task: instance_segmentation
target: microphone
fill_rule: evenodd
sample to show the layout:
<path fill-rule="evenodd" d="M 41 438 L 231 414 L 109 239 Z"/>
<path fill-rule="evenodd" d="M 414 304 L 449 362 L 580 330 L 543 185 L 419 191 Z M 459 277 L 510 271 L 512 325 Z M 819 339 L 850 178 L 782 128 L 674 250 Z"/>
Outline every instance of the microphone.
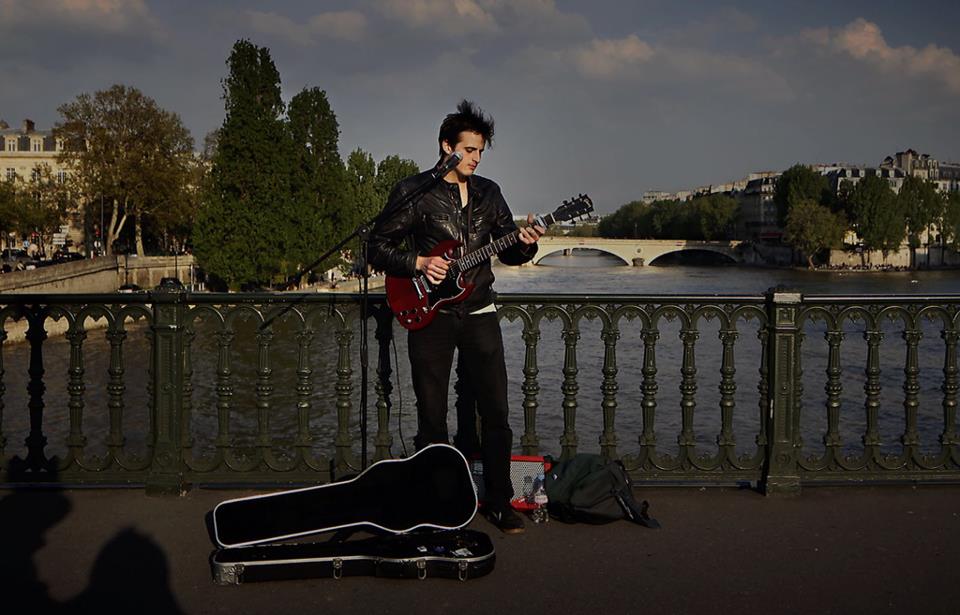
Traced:
<path fill-rule="evenodd" d="M 439 179 L 443 177 L 457 166 L 463 160 L 463 155 L 460 151 L 455 151 L 450 154 L 437 165 L 431 174 L 434 179 Z"/>

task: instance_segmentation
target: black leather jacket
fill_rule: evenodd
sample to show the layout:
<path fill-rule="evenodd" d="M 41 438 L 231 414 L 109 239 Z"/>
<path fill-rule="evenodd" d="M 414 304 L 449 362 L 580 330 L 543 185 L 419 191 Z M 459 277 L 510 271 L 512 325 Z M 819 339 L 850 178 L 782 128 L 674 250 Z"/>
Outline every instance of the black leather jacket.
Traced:
<path fill-rule="evenodd" d="M 416 274 L 416 255 L 427 255 L 439 242 L 454 239 L 465 244 L 464 253 L 480 248 L 491 241 L 516 230 L 517 226 L 497 184 L 490 180 L 474 175 L 468 178 L 468 205 L 462 208 L 458 185 L 441 180 L 414 201 L 412 205 L 398 210 L 376 225 L 372 230 L 369 246 L 370 250 L 369 258 L 373 267 L 392 276 L 411 277 Z M 474 292 L 455 309 L 461 313 L 468 313 L 489 305 L 494 299 L 492 288 L 494 277 L 489 260 L 465 272 L 465 281 L 475 284 Z M 395 186 L 384 211 L 395 209 L 399 201 L 428 178 L 430 171 L 403 179 Z M 502 263 L 509 265 L 519 265 L 529 261 L 536 254 L 537 246 L 518 243 L 497 255 Z M 406 239 L 412 239 L 412 244 L 402 245 Z"/>

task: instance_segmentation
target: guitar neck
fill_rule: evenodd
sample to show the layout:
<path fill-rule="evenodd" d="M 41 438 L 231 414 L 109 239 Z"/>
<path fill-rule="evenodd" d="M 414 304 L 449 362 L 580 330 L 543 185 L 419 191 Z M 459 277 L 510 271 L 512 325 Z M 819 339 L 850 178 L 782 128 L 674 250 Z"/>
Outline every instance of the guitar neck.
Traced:
<path fill-rule="evenodd" d="M 519 239 L 519 229 L 511 233 L 505 235 L 478 249 L 468 253 L 453 262 L 451 269 L 455 269 L 457 273 L 466 271 L 488 260 L 494 256 L 518 243 Z M 552 225 L 555 221 L 551 213 L 537 220 L 543 222 L 545 227 Z"/>

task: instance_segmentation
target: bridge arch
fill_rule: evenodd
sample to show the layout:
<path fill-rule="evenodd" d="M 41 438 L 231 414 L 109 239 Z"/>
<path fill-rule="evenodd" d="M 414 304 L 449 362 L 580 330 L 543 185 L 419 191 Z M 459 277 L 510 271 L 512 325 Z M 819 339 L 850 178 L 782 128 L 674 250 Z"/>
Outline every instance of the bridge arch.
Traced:
<path fill-rule="evenodd" d="M 664 251 L 644 264 L 651 265 L 665 257 L 678 254 L 699 254 L 707 253 L 717 255 L 723 258 L 727 263 L 737 263 L 741 261 L 728 250 L 721 248 L 718 249 L 707 246 L 699 246 L 694 248 L 688 247 Z"/>

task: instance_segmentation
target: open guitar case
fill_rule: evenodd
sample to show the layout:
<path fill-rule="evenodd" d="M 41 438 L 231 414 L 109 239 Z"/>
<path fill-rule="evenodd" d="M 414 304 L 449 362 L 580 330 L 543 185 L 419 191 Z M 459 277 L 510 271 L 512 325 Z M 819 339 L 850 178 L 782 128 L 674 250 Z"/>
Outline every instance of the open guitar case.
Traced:
<path fill-rule="evenodd" d="M 465 580 L 487 575 L 495 566 L 495 552 L 488 534 L 465 528 L 477 512 L 477 495 L 467 461 L 459 451 L 449 445 L 437 444 L 425 447 L 407 459 L 380 461 L 352 479 L 325 485 L 228 500 L 217 505 L 210 515 L 209 529 L 218 549 L 210 556 L 215 584 L 227 584 L 288 579 L 333 578 L 362 575 L 420 579 L 438 577 Z M 330 532 L 334 534 L 326 542 L 289 542 L 296 539 Z M 374 533 L 372 538 L 343 540 L 357 530 Z"/>

